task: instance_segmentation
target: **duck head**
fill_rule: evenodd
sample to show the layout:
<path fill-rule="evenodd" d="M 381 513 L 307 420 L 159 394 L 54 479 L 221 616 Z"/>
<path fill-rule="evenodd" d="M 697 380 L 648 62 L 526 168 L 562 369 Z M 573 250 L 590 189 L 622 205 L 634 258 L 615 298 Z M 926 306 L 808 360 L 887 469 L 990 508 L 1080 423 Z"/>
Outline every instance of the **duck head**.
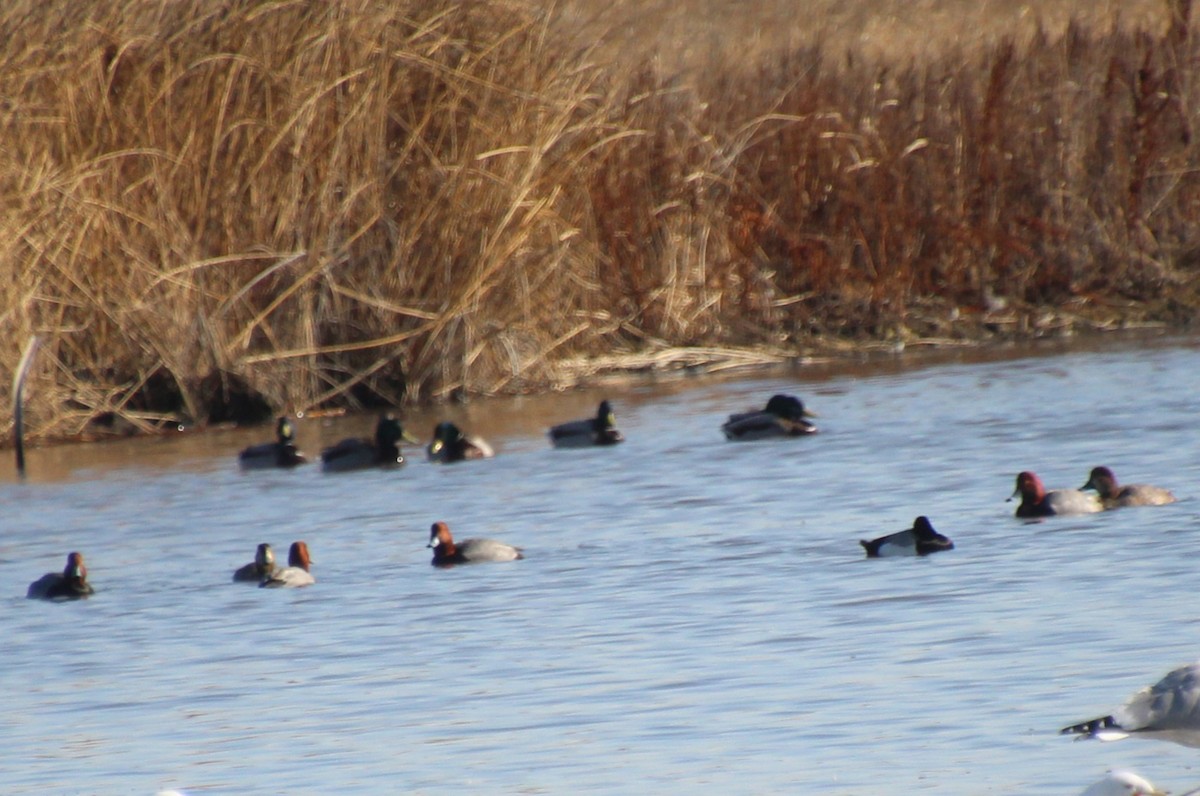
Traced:
<path fill-rule="evenodd" d="M 440 547 L 443 554 L 451 557 L 455 552 L 455 547 L 450 530 L 445 522 L 441 521 L 437 521 L 432 524 L 430 534 L 430 540 L 426 547 L 436 549 Z"/>
<path fill-rule="evenodd" d="M 1016 487 L 1009 501 L 1019 496 L 1025 501 L 1032 503 L 1039 503 L 1045 496 L 1046 492 L 1043 484 L 1037 475 L 1029 471 L 1022 471 L 1016 478 Z"/>
<path fill-rule="evenodd" d="M 289 550 L 289 566 L 299 568 L 308 571 L 311 565 L 311 561 L 308 548 L 306 542 L 302 541 L 293 542 Z"/>
<path fill-rule="evenodd" d="M 293 425 L 287 417 L 282 416 L 278 418 L 276 429 L 277 441 L 280 445 L 289 445 L 294 444 L 295 438 L 295 429 Z"/>
<path fill-rule="evenodd" d="M 274 567 L 275 561 L 275 557 L 271 545 L 267 543 L 262 543 L 257 546 L 255 556 L 255 565 L 257 570 L 261 573 L 269 572 Z"/>
<path fill-rule="evenodd" d="M 1079 489 L 1084 490 L 1090 489 L 1097 491 L 1103 498 L 1111 495 L 1117 491 L 1117 482 L 1114 473 L 1107 467 L 1094 467 L 1089 474 L 1089 480 Z"/>
<path fill-rule="evenodd" d="M 78 552 L 70 552 L 67 558 L 66 566 L 63 573 L 65 580 L 73 586 L 80 587 L 86 584 L 87 573 L 82 554 Z"/>
<path fill-rule="evenodd" d="M 770 398 L 766 405 L 765 411 L 778 417 L 789 420 L 798 421 L 805 418 L 813 418 L 818 416 L 807 410 L 800 399 L 794 396 L 781 394 L 776 394 Z"/>
<path fill-rule="evenodd" d="M 433 433 L 433 439 L 429 446 L 429 456 L 435 456 L 448 446 L 454 445 L 460 442 L 463 438 L 462 432 L 454 423 L 447 421 L 443 421 L 436 426 Z"/>

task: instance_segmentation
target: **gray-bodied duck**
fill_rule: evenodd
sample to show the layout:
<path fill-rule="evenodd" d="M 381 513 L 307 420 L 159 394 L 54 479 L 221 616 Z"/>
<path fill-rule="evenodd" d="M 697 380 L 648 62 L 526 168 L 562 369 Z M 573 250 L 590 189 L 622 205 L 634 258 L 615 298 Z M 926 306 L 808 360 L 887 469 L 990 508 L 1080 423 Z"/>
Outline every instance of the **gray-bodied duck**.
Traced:
<path fill-rule="evenodd" d="M 1046 490 L 1040 478 L 1031 471 L 1023 471 L 1017 475 L 1015 490 L 1008 501 L 1020 495 L 1021 501 L 1014 514 L 1022 518 L 1041 517 L 1059 515 L 1075 515 L 1101 512 L 1103 507 L 1098 497 L 1094 494 L 1072 489 Z"/>
<path fill-rule="evenodd" d="M 918 516 L 914 522 L 912 528 L 868 541 L 860 539 L 860 543 L 865 550 L 868 557 L 914 556 L 923 556 L 942 551 L 951 550 L 955 547 L 950 539 L 936 531 L 926 516 Z"/>
<path fill-rule="evenodd" d="M 278 569 L 272 547 L 267 543 L 262 543 L 257 546 L 254 560 L 234 571 L 233 582 L 249 582 L 260 583 L 274 575 Z"/>
<path fill-rule="evenodd" d="M 608 400 L 602 400 L 599 405 L 596 416 L 592 418 L 568 422 L 551 427 L 548 434 L 553 446 L 560 448 L 570 448 L 612 445 L 622 442 L 625 438 L 615 426 L 615 415 Z"/>
<path fill-rule="evenodd" d="M 78 552 L 71 552 L 68 556 L 64 571 L 48 573 L 29 585 L 26 598 L 33 599 L 60 600 L 71 600 L 85 598 L 93 594 L 95 589 L 87 582 L 87 573 L 82 554 Z"/>
<path fill-rule="evenodd" d="M 772 438 L 801 436 L 816 433 L 819 428 L 809 420 L 817 415 L 807 410 L 800 399 L 790 395 L 778 394 L 771 397 L 763 410 L 731 415 L 721 428 L 728 440 L 745 441 Z"/>
<path fill-rule="evenodd" d="M 419 442 L 404 430 L 395 415 L 389 412 L 379 417 L 373 439 L 353 438 L 345 439 L 322 451 L 321 456 L 323 469 L 328 472 L 342 472 L 375 467 L 390 467 L 404 464 L 405 460 L 399 448 L 400 441 Z"/>
<path fill-rule="evenodd" d="M 522 550 L 506 543 L 490 539 L 468 539 L 457 543 L 453 540 L 450 530 L 445 522 L 439 521 L 432 524 L 430 534 L 430 540 L 427 547 L 433 549 L 432 565 L 442 567 L 451 566 L 457 564 L 491 562 L 506 562 L 524 558 Z"/>
<path fill-rule="evenodd" d="M 1080 489 L 1085 490 L 1095 490 L 1105 508 L 1140 506 L 1163 505 L 1175 502 L 1176 498 L 1169 490 L 1159 487 L 1145 484 L 1119 485 L 1112 471 L 1107 467 L 1096 467 L 1091 470 L 1088 481 Z"/>
<path fill-rule="evenodd" d="M 272 443 L 264 443 L 248 447 L 241 451 L 238 456 L 239 466 L 243 469 L 289 468 L 308 462 L 307 457 L 297 449 L 295 442 L 295 428 L 287 417 L 279 417 L 276 426 L 276 441 Z"/>
<path fill-rule="evenodd" d="M 447 463 L 475 459 L 490 458 L 495 454 L 490 445 L 478 436 L 466 434 L 453 423 L 444 420 L 435 427 L 432 440 L 427 449 L 427 455 L 430 462 Z"/>
<path fill-rule="evenodd" d="M 315 583 L 315 579 L 310 572 L 311 560 L 307 544 L 303 541 L 296 541 L 291 546 L 289 552 L 289 566 L 277 570 L 260 583 L 260 587 L 273 588 L 292 588 L 308 586 Z"/>

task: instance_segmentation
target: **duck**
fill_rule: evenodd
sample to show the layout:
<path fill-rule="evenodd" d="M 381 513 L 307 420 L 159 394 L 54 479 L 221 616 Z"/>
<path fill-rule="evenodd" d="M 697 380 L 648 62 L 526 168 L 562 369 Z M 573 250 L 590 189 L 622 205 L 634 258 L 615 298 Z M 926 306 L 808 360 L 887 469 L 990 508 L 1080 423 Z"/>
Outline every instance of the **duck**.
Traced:
<path fill-rule="evenodd" d="M 602 400 L 599 405 L 596 416 L 592 418 L 568 422 L 550 427 L 548 434 L 553 446 L 559 448 L 570 448 L 612 445 L 624 441 L 624 437 L 615 426 L 615 415 L 608 400 Z"/>
<path fill-rule="evenodd" d="M 393 467 L 406 463 L 399 447 L 400 441 L 420 442 L 405 431 L 395 415 L 389 412 L 379 416 L 373 439 L 355 438 L 344 439 L 322 451 L 321 456 L 323 470 L 327 472 L 343 472 L 374 467 Z"/>
<path fill-rule="evenodd" d="M 1139 484 L 1119 486 L 1111 469 L 1102 466 L 1091 469 L 1088 481 L 1080 489 L 1085 490 L 1095 490 L 1105 508 L 1137 506 L 1163 505 L 1175 502 L 1176 498 L 1169 490 L 1155 486 Z"/>
<path fill-rule="evenodd" d="M 247 447 L 240 452 L 238 458 L 239 466 L 244 469 L 290 468 L 308 462 L 307 457 L 295 446 L 295 428 L 287 417 L 279 417 L 276 426 L 276 442 L 264 443 Z"/>
<path fill-rule="evenodd" d="M 311 561 L 307 544 L 303 541 L 295 541 L 289 549 L 289 567 L 278 569 L 260 583 L 260 587 L 277 588 L 291 588 L 308 586 L 316 582 L 310 571 Z"/>
<path fill-rule="evenodd" d="M 1167 792 L 1160 790 L 1148 780 L 1133 772 L 1121 770 L 1117 770 L 1110 773 L 1081 792 L 1079 796 L 1167 796 Z"/>
<path fill-rule="evenodd" d="M 1096 495 L 1078 490 L 1066 489 L 1047 491 L 1039 477 L 1031 471 L 1023 471 L 1016 477 L 1016 488 L 1009 501 L 1020 495 L 1021 501 L 1015 512 L 1015 516 L 1024 518 L 1095 513 L 1103 510 L 1103 505 Z"/>
<path fill-rule="evenodd" d="M 883 557 L 907 555 L 922 556 L 941 551 L 954 549 L 953 541 L 935 530 L 927 517 L 918 515 L 910 529 L 894 533 L 868 541 L 860 539 L 860 543 L 865 550 L 868 557 Z"/>
<path fill-rule="evenodd" d="M 27 598 L 32 599 L 61 600 L 71 600 L 85 598 L 95 593 L 94 589 L 87 581 L 87 572 L 81 552 L 70 552 L 65 567 L 62 573 L 52 572 L 44 575 L 28 587 Z"/>
<path fill-rule="evenodd" d="M 435 427 L 432 440 L 427 449 L 427 457 L 432 462 L 449 463 L 472 459 L 491 458 L 495 453 L 489 444 L 477 436 L 464 434 L 453 422 L 443 421 Z"/>
<path fill-rule="evenodd" d="M 1102 741 L 1115 741 L 1130 737 L 1167 741 L 1192 748 L 1200 748 L 1200 660 L 1173 669 L 1151 686 L 1145 686 L 1135 692 L 1117 709 L 1110 714 L 1061 728 L 1060 735 L 1075 735 L 1082 739 L 1094 739 Z"/>
<path fill-rule="evenodd" d="M 819 430 L 808 418 L 815 418 L 815 414 L 807 410 L 800 399 L 791 395 L 778 394 L 771 397 L 763 410 L 730 415 L 726 423 L 721 426 L 726 439 L 733 441 L 744 441 L 770 438 L 802 436 L 815 433 Z"/>
<path fill-rule="evenodd" d="M 456 564 L 490 562 L 505 562 L 524 558 L 522 549 L 503 542 L 490 539 L 469 539 L 456 543 L 453 539 L 448 525 L 442 521 L 432 523 L 430 534 L 430 540 L 427 547 L 433 549 L 433 566 L 444 567 Z"/>
<path fill-rule="evenodd" d="M 259 583 L 275 574 L 278 569 L 271 544 L 262 543 L 257 546 L 254 560 L 236 570 L 233 574 L 233 582 L 252 582 Z"/>

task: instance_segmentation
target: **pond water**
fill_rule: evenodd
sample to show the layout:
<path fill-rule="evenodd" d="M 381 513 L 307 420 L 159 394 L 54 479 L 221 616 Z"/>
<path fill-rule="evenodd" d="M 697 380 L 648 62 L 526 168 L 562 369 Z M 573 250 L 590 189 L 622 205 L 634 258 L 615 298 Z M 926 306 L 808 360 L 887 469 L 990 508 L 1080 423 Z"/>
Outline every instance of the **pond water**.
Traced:
<path fill-rule="evenodd" d="M 488 437 L 499 453 L 491 460 L 436 467 L 415 455 L 400 471 L 324 474 L 313 465 L 292 471 L 238 472 L 235 451 L 272 435 L 268 428 L 33 450 L 28 480 L 15 480 L 9 451 L 0 474 L 0 636 L 3 640 L 0 793 L 252 793 L 408 792 L 542 793 L 1075 794 L 1112 767 L 1130 767 L 1176 793 L 1200 783 L 1195 750 L 1158 742 L 1076 743 L 1056 735 L 1060 726 L 1102 714 L 1176 665 L 1200 658 L 1197 552 L 1200 542 L 1196 404 L 1200 345 L 1178 340 L 991 352 L 618 385 L 606 390 L 482 402 L 440 411 Z M 1177 504 L 1026 524 L 1007 502 L 1018 470 L 1033 469 L 1052 487 L 1077 487 L 1102 463 L 1124 481 L 1165 485 L 1181 497 Z M 796 440 L 729 443 L 718 430 L 727 413 L 760 406 L 773 392 L 797 393 L 820 415 L 821 434 Z M 308 541 L 317 584 L 301 590 L 268 590 L 229 581 L 264 540 L 283 553 L 296 538 Z M 440 518 L 460 537 L 490 536 L 524 547 L 526 560 L 443 570 L 429 565 L 428 528 Z M 608 449 L 552 450 L 543 433 L 549 424 L 590 415 L 601 396 L 612 400 L 627 443 Z M 957 548 L 928 558 L 865 559 L 857 540 L 906 528 L 923 513 Z M 61 568 L 69 550 L 83 550 L 97 594 L 88 601 L 55 605 L 23 598 L 29 581 Z M 371 417 L 299 421 L 299 443 L 311 453 L 341 437 L 370 433 Z M 437 413 L 408 416 L 410 431 L 427 438 Z"/>

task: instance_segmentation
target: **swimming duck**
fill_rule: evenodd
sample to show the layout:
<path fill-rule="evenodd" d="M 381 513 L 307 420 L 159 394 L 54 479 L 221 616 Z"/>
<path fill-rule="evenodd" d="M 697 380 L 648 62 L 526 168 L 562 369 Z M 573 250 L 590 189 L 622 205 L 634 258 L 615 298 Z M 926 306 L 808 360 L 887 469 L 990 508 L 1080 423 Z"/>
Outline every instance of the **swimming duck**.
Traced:
<path fill-rule="evenodd" d="M 599 405 L 596 416 L 593 418 L 568 422 L 551 427 L 548 434 L 553 446 L 562 448 L 610 445 L 622 442 L 625 438 L 615 426 L 615 416 L 608 400 L 603 400 Z"/>
<path fill-rule="evenodd" d="M 446 522 L 439 521 L 432 524 L 428 547 L 433 549 L 432 565 L 442 567 L 457 564 L 487 562 L 505 562 L 524 558 L 521 549 L 499 541 L 488 539 L 469 539 L 455 543 Z"/>
<path fill-rule="evenodd" d="M 291 546 L 289 552 L 289 566 L 275 571 L 272 575 L 261 582 L 259 587 L 280 588 L 303 587 L 315 583 L 315 579 L 309 571 L 311 564 L 308 548 L 304 541 L 296 541 Z"/>
<path fill-rule="evenodd" d="M 395 416 L 391 413 L 384 413 L 378 420 L 373 440 L 358 438 L 345 439 L 323 450 L 321 454 L 323 469 L 328 472 L 342 472 L 373 467 L 402 465 L 405 461 L 398 446 L 401 441 L 416 443 L 420 442 L 404 430 Z"/>
<path fill-rule="evenodd" d="M 254 561 L 247 564 L 236 570 L 233 575 L 233 580 L 240 582 L 252 582 L 259 583 L 273 575 L 279 569 L 276 565 L 273 550 L 270 544 L 262 543 L 257 546 Z"/>
<path fill-rule="evenodd" d="M 1102 511 L 1103 507 L 1098 497 L 1090 493 L 1070 489 L 1054 490 L 1047 492 L 1038 476 L 1028 470 L 1018 474 L 1016 481 L 1016 488 L 1009 501 L 1020 494 L 1022 500 L 1014 515 L 1022 518 L 1094 513 Z"/>
<path fill-rule="evenodd" d="M 1086 490 L 1096 490 L 1105 508 L 1136 506 L 1163 505 L 1175 502 L 1176 498 L 1170 491 L 1156 486 L 1139 484 L 1119 486 L 1113 473 L 1108 467 L 1096 467 L 1091 470 L 1089 479 L 1081 489 Z"/>
<path fill-rule="evenodd" d="M 1166 792 L 1161 790 L 1144 778 L 1132 772 L 1117 770 L 1110 773 L 1083 791 L 1079 796 L 1167 796 Z"/>
<path fill-rule="evenodd" d="M 247 447 L 238 454 L 239 466 L 243 469 L 261 469 L 281 467 L 287 468 L 306 463 L 308 459 L 295 446 L 295 428 L 287 417 L 280 417 L 277 422 L 276 430 L 277 440 L 272 443 L 265 443 Z"/>
<path fill-rule="evenodd" d="M 472 459 L 490 458 L 494 455 L 493 449 L 482 439 L 473 435 L 465 435 L 453 422 L 443 421 L 435 427 L 432 440 L 427 449 L 428 459 L 433 462 L 449 463 Z"/>
<path fill-rule="evenodd" d="M 78 552 L 72 552 L 68 555 L 65 570 L 61 573 L 52 572 L 44 575 L 28 587 L 27 598 L 33 599 L 62 600 L 85 598 L 95 592 L 87 580 L 87 573 L 82 554 Z"/>
<path fill-rule="evenodd" d="M 721 428 L 728 440 L 755 440 L 767 438 L 801 436 L 818 432 L 817 427 L 806 418 L 817 417 L 806 409 L 800 399 L 789 395 L 778 394 L 771 397 L 763 410 L 730 415 L 728 421 Z"/>
<path fill-rule="evenodd" d="M 859 540 L 868 557 L 882 557 L 908 555 L 924 556 L 935 552 L 954 549 L 954 545 L 951 540 L 934 529 L 927 517 L 919 516 L 915 520 L 911 529 L 898 532 L 869 541 Z"/>

